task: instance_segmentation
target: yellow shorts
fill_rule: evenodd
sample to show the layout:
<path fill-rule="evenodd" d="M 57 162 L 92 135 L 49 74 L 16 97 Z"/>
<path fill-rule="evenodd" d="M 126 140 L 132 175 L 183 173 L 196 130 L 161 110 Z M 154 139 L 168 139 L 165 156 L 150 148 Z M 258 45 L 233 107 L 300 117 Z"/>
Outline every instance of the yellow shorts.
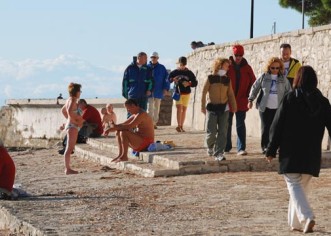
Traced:
<path fill-rule="evenodd" d="M 190 94 L 181 94 L 180 96 L 180 100 L 178 101 L 176 101 L 176 105 L 181 105 L 185 107 L 187 107 L 189 103 L 190 98 Z"/>

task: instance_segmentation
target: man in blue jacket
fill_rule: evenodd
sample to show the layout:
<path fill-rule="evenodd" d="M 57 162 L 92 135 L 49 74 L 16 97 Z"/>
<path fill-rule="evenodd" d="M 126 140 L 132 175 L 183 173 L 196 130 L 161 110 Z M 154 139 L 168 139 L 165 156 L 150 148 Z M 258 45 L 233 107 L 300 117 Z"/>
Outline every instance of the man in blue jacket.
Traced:
<path fill-rule="evenodd" d="M 133 61 L 126 69 L 124 73 L 122 84 L 122 94 L 124 98 L 129 99 L 135 99 L 140 107 L 145 110 L 147 109 L 147 99 L 151 94 L 153 86 L 153 82 L 152 73 L 151 69 L 146 65 L 147 61 L 147 54 L 144 52 L 140 52 L 137 56 L 137 61 Z"/>
<path fill-rule="evenodd" d="M 148 99 L 148 113 L 151 117 L 153 120 L 155 130 L 157 127 L 157 123 L 159 119 L 159 114 L 161 101 L 168 92 L 169 90 L 170 84 L 167 78 L 168 78 L 168 73 L 164 65 L 163 65 L 158 62 L 159 56 L 157 52 L 153 52 L 150 57 L 151 61 L 149 62 L 148 67 L 152 70 L 152 74 L 154 82 L 154 85 L 153 90 L 151 95 Z"/>

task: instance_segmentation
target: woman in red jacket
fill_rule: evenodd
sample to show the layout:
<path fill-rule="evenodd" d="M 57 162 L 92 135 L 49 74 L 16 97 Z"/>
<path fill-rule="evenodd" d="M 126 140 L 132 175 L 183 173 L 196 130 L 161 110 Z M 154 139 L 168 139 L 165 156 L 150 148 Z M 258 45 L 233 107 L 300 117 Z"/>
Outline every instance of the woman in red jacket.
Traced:
<path fill-rule="evenodd" d="M 0 199 L 8 200 L 11 199 L 11 193 L 13 189 L 13 187 L 15 176 L 15 166 L 13 161 L 6 149 L 3 145 L 1 139 L 0 142 Z"/>

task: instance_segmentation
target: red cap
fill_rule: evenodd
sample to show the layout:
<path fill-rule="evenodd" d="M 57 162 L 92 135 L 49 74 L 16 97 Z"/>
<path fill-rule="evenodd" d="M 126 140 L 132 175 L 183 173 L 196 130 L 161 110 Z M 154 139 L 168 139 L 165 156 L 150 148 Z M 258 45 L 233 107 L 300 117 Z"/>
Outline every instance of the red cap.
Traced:
<path fill-rule="evenodd" d="M 238 44 L 239 45 L 234 45 L 233 47 L 233 51 L 234 55 L 244 55 L 244 50 L 243 46 Z"/>

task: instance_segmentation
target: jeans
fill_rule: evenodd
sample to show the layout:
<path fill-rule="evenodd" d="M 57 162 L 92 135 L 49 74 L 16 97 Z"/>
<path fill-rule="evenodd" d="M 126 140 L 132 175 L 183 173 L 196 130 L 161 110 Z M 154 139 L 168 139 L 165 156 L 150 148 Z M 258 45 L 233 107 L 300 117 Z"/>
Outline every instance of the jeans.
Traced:
<path fill-rule="evenodd" d="M 207 111 L 207 123 L 206 144 L 209 149 L 214 149 L 214 154 L 212 155 L 216 156 L 221 153 L 222 154 L 223 154 L 226 144 L 227 131 L 228 123 L 229 112 L 228 111 L 221 113 L 219 113 Z"/>
<path fill-rule="evenodd" d="M 156 125 L 159 119 L 159 114 L 161 102 L 161 99 L 155 98 L 151 97 L 153 98 L 148 98 L 148 113 L 151 117 L 153 121 L 154 125 Z"/>
<path fill-rule="evenodd" d="M 288 211 L 288 222 L 289 226 L 293 228 L 299 229 L 301 228 L 301 224 L 308 220 L 312 220 L 315 218 L 307 198 L 308 189 L 310 181 L 312 176 L 307 174 L 293 173 L 287 173 L 289 174 L 284 174 L 284 178 L 290 195 Z"/>
<path fill-rule="evenodd" d="M 266 108 L 264 112 L 259 112 L 260 117 L 261 121 L 261 146 L 263 152 L 267 147 L 269 142 L 269 134 L 270 128 L 274 118 L 277 109 L 272 109 Z"/>
<path fill-rule="evenodd" d="M 245 151 L 246 147 L 246 127 L 245 125 L 246 111 L 239 111 L 235 113 L 236 116 L 236 121 L 237 141 L 237 151 Z M 232 149 L 232 143 L 231 139 L 232 133 L 232 122 L 234 114 L 234 113 L 230 112 L 229 115 L 228 122 L 227 141 L 225 151 L 228 152 Z"/>

